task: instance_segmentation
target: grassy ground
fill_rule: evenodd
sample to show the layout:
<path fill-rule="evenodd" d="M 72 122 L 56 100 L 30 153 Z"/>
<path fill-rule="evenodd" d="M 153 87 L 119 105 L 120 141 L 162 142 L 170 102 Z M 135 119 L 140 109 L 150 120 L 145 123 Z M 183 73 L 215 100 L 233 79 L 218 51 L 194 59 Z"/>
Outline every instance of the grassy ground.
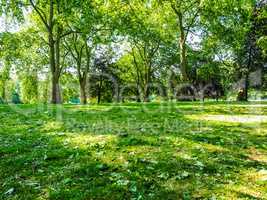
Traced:
<path fill-rule="evenodd" d="M 27 105 L 17 106 L 0 106 L 0 199 L 117 199 L 248 199 L 267 199 L 267 103 L 249 103 L 245 104 L 229 103 L 196 103 L 154 104 L 135 104 L 88 106 L 31 106 Z"/>

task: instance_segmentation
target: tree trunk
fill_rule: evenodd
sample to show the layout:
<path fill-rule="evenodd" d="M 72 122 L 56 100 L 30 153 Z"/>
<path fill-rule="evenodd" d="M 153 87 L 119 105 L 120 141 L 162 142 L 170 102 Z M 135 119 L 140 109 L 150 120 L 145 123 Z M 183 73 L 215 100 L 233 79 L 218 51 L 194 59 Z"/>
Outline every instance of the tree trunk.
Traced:
<path fill-rule="evenodd" d="M 55 51 L 55 43 L 53 38 L 53 34 L 51 33 L 49 33 L 49 38 L 50 62 L 50 66 L 52 78 L 52 96 L 51 103 L 53 104 L 57 104 L 61 102 L 60 100 L 59 85 L 59 78 L 56 71 Z"/>
<path fill-rule="evenodd" d="M 179 44 L 180 44 L 180 68 L 182 76 L 183 81 L 188 81 L 187 68 L 186 52 L 186 48 L 185 39 L 183 36 L 181 36 Z"/>
<path fill-rule="evenodd" d="M 248 95 L 249 81 L 249 76 L 247 73 L 245 77 L 244 90 L 244 101 L 248 101 Z"/>
<path fill-rule="evenodd" d="M 54 104 L 60 104 L 61 102 L 60 90 L 59 81 L 60 74 L 59 67 L 59 40 L 55 41 L 54 38 L 53 30 L 54 8 L 54 4 L 52 0 L 50 0 L 49 20 L 48 24 L 47 25 L 48 32 L 48 36 L 50 56 L 50 66 L 52 78 L 52 96 L 51 103 Z"/>
<path fill-rule="evenodd" d="M 152 65 L 151 62 L 146 62 L 147 67 L 148 65 L 147 70 L 145 74 L 145 79 L 144 94 L 144 102 L 148 102 L 150 101 L 149 96 L 150 96 L 150 92 L 151 74 L 152 76 L 151 69 Z"/>
<path fill-rule="evenodd" d="M 144 97 L 143 101 L 145 102 L 149 102 L 150 101 L 149 98 L 150 93 L 150 89 L 148 85 L 147 84 L 144 88 L 144 95 L 143 93 Z"/>
<path fill-rule="evenodd" d="M 40 18 L 40 19 L 45 26 L 47 30 L 48 35 L 49 51 L 49 57 L 50 67 L 52 78 L 52 96 L 51 103 L 56 104 L 60 104 L 61 102 L 60 90 L 59 83 L 59 78 L 61 73 L 60 62 L 60 37 L 62 32 L 62 28 L 61 27 L 57 27 L 57 35 L 54 34 L 55 21 L 54 20 L 54 8 L 55 2 L 54 0 L 50 0 L 49 3 L 49 12 L 48 16 L 44 16 L 44 12 L 33 3 L 33 0 L 30 0 L 30 3 L 35 11 L 36 11 Z M 59 4 L 57 4 L 58 8 L 58 12 L 59 10 Z M 56 36 L 56 38 L 53 37 Z"/>
<path fill-rule="evenodd" d="M 115 92 L 114 90 L 115 95 L 115 99 L 117 103 L 120 103 L 121 102 L 120 91 L 120 87 L 117 85 L 115 88 Z"/>
<path fill-rule="evenodd" d="M 101 88 L 99 86 L 98 91 L 98 96 L 97 103 L 100 104 L 101 102 Z"/>
<path fill-rule="evenodd" d="M 102 84 L 103 80 L 102 79 L 102 74 L 100 77 L 100 81 L 98 89 L 98 96 L 97 94 L 98 98 L 98 101 L 97 101 L 99 105 L 101 102 L 101 94 L 102 90 L 101 92 L 102 88 Z"/>
<path fill-rule="evenodd" d="M 245 75 L 243 86 L 241 88 L 238 92 L 237 101 L 248 101 L 248 91 L 249 83 L 249 79 L 248 75 Z"/>
<path fill-rule="evenodd" d="M 1 97 L 4 102 L 6 99 L 6 81 L 4 80 L 3 79 L 2 84 Z"/>
<path fill-rule="evenodd" d="M 59 83 L 59 75 L 56 69 L 55 62 L 55 58 L 54 49 L 53 47 L 51 48 L 50 46 L 50 62 L 52 77 L 52 98 L 51 103 L 54 104 L 60 104 L 61 102 L 60 88 Z"/>
<path fill-rule="evenodd" d="M 61 72 L 60 63 L 60 40 L 59 35 L 56 39 L 56 42 L 53 38 L 53 34 L 51 32 L 49 35 L 50 57 L 50 61 L 52 76 L 52 99 L 51 103 L 54 104 L 60 104 L 62 103 L 61 96 L 59 80 Z M 58 34 L 60 34 L 59 32 Z"/>
<path fill-rule="evenodd" d="M 87 100 L 86 87 L 86 80 L 81 80 L 80 83 L 80 100 L 81 104 L 86 105 L 87 104 Z"/>
<path fill-rule="evenodd" d="M 178 22 L 180 34 L 179 44 L 180 50 L 180 68 L 182 76 L 183 81 L 188 81 L 187 68 L 186 48 L 186 36 L 183 23 L 183 17 L 181 12 L 177 12 L 178 18 Z"/>
<path fill-rule="evenodd" d="M 52 73 L 52 98 L 51 103 L 54 104 L 60 104 L 61 102 L 60 88 L 59 81 L 59 77 L 56 73 Z"/>

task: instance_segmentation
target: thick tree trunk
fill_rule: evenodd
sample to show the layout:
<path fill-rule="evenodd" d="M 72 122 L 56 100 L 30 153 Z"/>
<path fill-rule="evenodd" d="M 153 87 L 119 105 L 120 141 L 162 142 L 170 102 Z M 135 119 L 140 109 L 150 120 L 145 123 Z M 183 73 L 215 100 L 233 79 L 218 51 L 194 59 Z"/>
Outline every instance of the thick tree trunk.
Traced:
<path fill-rule="evenodd" d="M 237 101 L 248 101 L 248 93 L 249 83 L 249 79 L 248 75 L 245 75 L 244 82 L 242 86 L 238 92 Z"/>
<path fill-rule="evenodd" d="M 137 103 L 141 102 L 141 95 L 142 91 L 141 93 L 141 87 L 138 79 L 138 82 L 136 84 L 136 102 L 139 102 Z"/>
<path fill-rule="evenodd" d="M 51 103 L 53 104 L 57 104 L 61 103 L 60 93 L 59 84 L 59 78 L 57 74 L 56 68 L 55 51 L 55 43 L 53 38 L 53 34 L 51 33 L 49 33 L 49 38 L 50 56 L 50 64 L 52 83 L 52 90 Z"/>
<path fill-rule="evenodd" d="M 149 99 L 150 93 L 150 89 L 148 85 L 146 85 L 144 89 L 144 94 L 142 95 L 144 95 L 143 100 L 144 102 L 148 102 L 151 100 Z"/>
<path fill-rule="evenodd" d="M 55 62 L 55 60 L 54 47 L 51 47 L 50 45 L 50 62 L 52 77 L 52 96 L 51 103 L 54 104 L 60 104 L 61 102 L 60 86 L 59 83 L 59 75 L 56 69 Z"/>
<path fill-rule="evenodd" d="M 119 103 L 121 102 L 120 91 L 120 87 L 117 85 L 114 90 L 114 94 L 115 100 L 118 104 Z"/>
<path fill-rule="evenodd" d="M 80 100 L 81 104 L 86 105 L 87 103 L 87 99 L 86 88 L 86 84 L 85 80 L 81 80 L 80 83 Z"/>
<path fill-rule="evenodd" d="M 61 102 L 60 90 L 59 81 L 60 74 L 59 65 L 59 48 L 59 40 L 55 41 L 54 39 L 53 30 L 54 8 L 54 4 L 52 0 L 50 0 L 49 23 L 48 21 L 47 27 L 48 31 L 48 36 L 50 55 L 50 66 L 52 78 L 52 96 L 51 103 L 54 104 L 60 104 Z"/>
<path fill-rule="evenodd" d="M 53 40 L 53 35 L 51 32 L 49 35 L 50 57 L 50 64 L 52 75 L 52 98 L 51 103 L 54 104 L 60 104 L 62 103 L 61 96 L 59 80 L 61 71 L 60 70 L 60 38 L 58 37 L 55 42 L 54 38 Z"/>
<path fill-rule="evenodd" d="M 186 34 L 184 29 L 183 18 L 182 14 L 179 10 L 177 13 L 178 17 L 178 23 L 180 34 L 179 42 L 180 52 L 180 68 L 182 76 L 183 81 L 188 81 L 189 79 L 187 72 L 187 66 L 186 49 Z"/>
<path fill-rule="evenodd" d="M 53 73 L 52 76 L 52 98 L 51 103 L 54 104 L 60 104 L 61 102 L 60 88 L 59 81 L 59 76 L 57 74 Z"/>

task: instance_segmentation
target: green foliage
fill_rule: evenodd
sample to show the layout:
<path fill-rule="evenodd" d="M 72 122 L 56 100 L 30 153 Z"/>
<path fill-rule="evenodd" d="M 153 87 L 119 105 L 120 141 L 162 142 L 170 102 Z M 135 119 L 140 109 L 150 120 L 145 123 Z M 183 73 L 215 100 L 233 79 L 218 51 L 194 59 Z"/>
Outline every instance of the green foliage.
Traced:
<path fill-rule="evenodd" d="M 22 79 L 21 83 L 22 93 L 22 101 L 25 103 L 30 104 L 34 104 L 38 103 L 38 79 L 36 74 L 25 74 Z"/>
<path fill-rule="evenodd" d="M 23 102 L 21 102 L 19 94 L 17 92 L 13 92 L 12 95 L 12 103 L 15 104 L 20 104 Z"/>
<path fill-rule="evenodd" d="M 73 99 L 78 99 L 79 97 L 79 85 L 77 79 L 72 74 L 68 73 L 67 75 L 67 73 L 63 75 L 61 79 L 62 88 L 63 102 L 68 103 Z"/>
<path fill-rule="evenodd" d="M 67 102 L 73 98 L 82 97 L 84 93 L 82 88 L 87 88 L 86 93 L 90 93 L 92 99 L 102 96 L 104 101 L 120 100 L 116 90 L 125 89 L 125 96 L 139 96 L 135 99 L 147 101 L 160 93 L 150 85 L 158 85 L 163 92 L 159 98 L 173 99 L 179 84 L 192 84 L 194 88 L 199 88 L 205 83 L 215 82 L 220 85 L 228 92 L 232 92 L 232 85 L 252 72 L 262 70 L 264 84 L 266 71 L 263 66 L 266 56 L 266 5 L 265 1 L 237 0 L 230 1 L 226 0 L 217 1 L 207 0 L 190 0 L 186 1 L 160 0 L 143 1 L 139 0 L 127 1 L 108 0 L 110 1 L 92 0 L 79 1 L 75 0 L 24 1 L 6 0 L 0 4 L 0 12 L 5 20 L 12 18 L 18 28 L 13 32 L 0 32 L 0 77 L 1 98 L 9 100 L 6 93 L 10 92 L 5 89 L 10 77 L 20 77 L 12 82 L 19 81 L 22 86 L 22 98 L 25 103 L 50 102 L 48 98 L 53 98 L 53 103 L 60 103 L 62 95 L 63 102 Z M 104 70 L 96 64 L 102 47 L 108 47 L 112 53 L 106 52 L 109 60 L 109 66 Z M 34 70 L 41 80 L 31 77 L 32 81 L 23 78 L 23 74 L 27 74 Z M 115 79 L 119 86 L 115 86 L 109 79 Z M 88 90 L 88 81 L 93 86 Z M 111 78 L 103 78 L 103 73 Z M 37 93 L 41 98 L 37 100 Z M 257 52 L 260 47 L 261 53 Z M 249 51 L 252 47 L 253 51 Z"/>
<path fill-rule="evenodd" d="M 264 55 L 267 56 L 267 36 L 262 36 L 262 38 L 261 36 L 257 42 L 258 46 L 262 49 Z"/>

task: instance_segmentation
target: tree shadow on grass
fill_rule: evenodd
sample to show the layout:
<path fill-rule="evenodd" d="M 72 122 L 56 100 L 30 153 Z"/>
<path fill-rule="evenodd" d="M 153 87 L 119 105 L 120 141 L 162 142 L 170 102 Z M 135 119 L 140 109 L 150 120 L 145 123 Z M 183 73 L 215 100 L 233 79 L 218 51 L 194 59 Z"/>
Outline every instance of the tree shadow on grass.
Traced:
<path fill-rule="evenodd" d="M 1 126 L 0 133 L 0 139 L 1 143 L 0 152 L 1 159 L 0 164 L 0 192 L 1 190 L 0 199 L 35 199 L 39 198 L 48 199 L 129 199 L 142 197 L 142 194 L 147 192 L 147 190 L 153 182 L 149 180 L 144 179 L 141 171 L 134 176 L 129 173 L 127 168 L 112 162 L 106 162 L 101 159 L 101 155 L 97 157 L 95 154 L 104 153 L 110 149 L 105 147 L 91 146 L 87 148 L 74 147 L 64 143 L 66 136 L 61 134 L 54 134 L 61 130 L 61 127 L 53 126 L 49 129 L 42 129 L 46 124 L 39 124 L 40 117 L 39 114 L 28 117 L 17 113 L 13 113 L 9 116 L 0 120 L 6 124 Z M 161 189 L 161 194 L 168 193 L 165 189 Z M 161 187 L 157 184 L 156 189 Z M 54 120 L 45 122 L 51 122 Z"/>
<path fill-rule="evenodd" d="M 98 111 L 97 116 L 91 112 L 86 111 L 73 114 L 73 112 L 63 112 L 62 121 L 55 121 L 56 115 L 49 113 L 35 113 L 28 117 L 12 113 L 5 118 L 0 119 L 2 124 L 0 130 L 0 139 L 1 143 L 0 150 L 0 183 L 0 190 L 5 192 L 0 194 L 0 199 L 35 199 L 39 198 L 50 199 L 200 199 L 213 197 L 262 199 L 254 195 L 240 191 L 227 196 L 226 185 L 243 185 L 249 187 L 257 182 L 247 183 L 242 173 L 248 171 L 256 171 L 267 167 L 265 163 L 249 159 L 245 151 L 249 146 L 264 149 L 260 142 L 264 143 L 264 138 L 252 134 L 254 128 L 232 126 L 220 124 L 205 124 L 210 130 L 195 134 L 195 130 L 199 132 L 198 121 L 187 119 L 183 114 L 174 109 L 169 112 L 160 112 L 154 107 L 151 112 L 136 112 L 136 109 L 132 109 L 128 112 L 119 112 L 120 108 L 114 108 L 107 111 Z M 124 127 L 124 121 L 128 118 L 132 124 L 131 127 Z M 97 124 L 99 119 L 104 122 L 94 129 L 92 123 Z M 165 126 L 161 126 L 165 118 L 169 123 Z M 107 140 L 103 135 L 110 135 L 113 139 Z M 260 185 L 254 190 L 261 190 L 265 185 Z M 103 124 L 109 122 L 110 126 L 104 128 Z M 173 126 L 180 122 L 179 127 Z M 4 194 L 13 188 L 9 194 Z M 237 143 L 242 138 L 241 142 Z"/>

